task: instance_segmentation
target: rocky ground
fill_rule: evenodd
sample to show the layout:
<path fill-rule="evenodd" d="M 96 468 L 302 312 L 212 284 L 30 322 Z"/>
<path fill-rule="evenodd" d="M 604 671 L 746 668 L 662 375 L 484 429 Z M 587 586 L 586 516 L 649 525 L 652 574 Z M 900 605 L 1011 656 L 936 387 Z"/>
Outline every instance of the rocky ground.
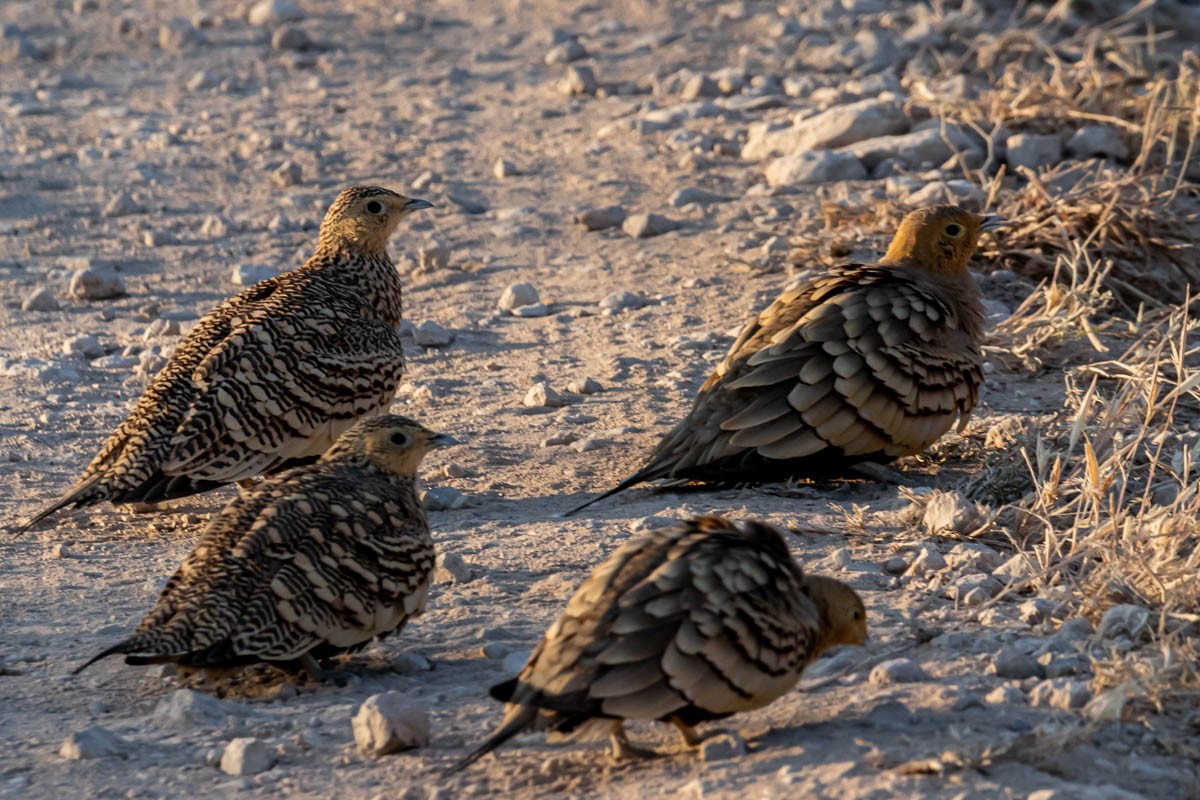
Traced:
<path fill-rule="evenodd" d="M 635 489 L 565 521 L 555 515 L 628 473 L 677 418 L 744 320 L 806 269 L 881 253 L 888 224 L 907 208 L 950 199 L 980 208 L 997 187 L 1024 192 L 1049 167 L 1136 170 L 1138 125 L 1105 116 L 1019 116 L 992 130 L 945 124 L 944 105 L 968 103 L 996 81 L 1022 82 L 1021 71 L 980 69 L 986 58 L 1070 42 L 1133 4 L 1061 3 L 1012 17 L 1003 5 L 869 1 L 757 3 L 411 2 L 64 0 L 0 4 L 0 272 L 6 286 L 0 312 L 0 519 L 21 520 L 66 489 L 196 317 L 244 285 L 303 262 L 326 206 L 344 185 L 374 182 L 437 204 L 406 222 L 391 246 L 406 281 L 411 375 L 394 408 L 464 442 L 427 460 L 431 524 L 444 559 L 429 611 L 402 633 L 354 659 L 361 676 L 344 687 L 293 685 L 268 674 L 211 685 L 109 660 L 74 678 L 69 671 L 134 626 L 228 491 L 199 496 L 154 516 L 89 508 L 0 546 L 0 797 L 651 797 L 924 797 L 1087 798 L 1200 797 L 1194 717 L 1159 703 L 1124 704 L 1134 689 L 1099 678 L 1113 659 L 1153 651 L 1154 618 L 1144 602 L 1111 602 L 1083 616 L 1063 586 L 1016 590 L 1040 565 L 964 487 L 988 478 L 982 454 L 1018 454 L 1014 430 L 1042 425 L 1079 397 L 1063 373 L 1102 357 L 1078 331 L 1014 358 L 1010 338 L 991 351 L 988 384 L 970 429 L 900 467 L 912 486 L 858 482 L 660 494 Z M 793 550 L 805 568 L 849 580 L 867 599 L 872 641 L 815 663 L 799 690 L 761 711 L 736 717 L 696 756 L 660 726 L 633 726 L 633 736 L 664 754 L 646 762 L 612 764 L 598 745 L 553 746 L 527 736 L 451 780 L 438 777 L 499 719 L 485 687 L 513 673 L 579 581 L 625 538 L 665 520 L 710 511 L 796 526 Z M 396 690 L 428 713 L 433 737 L 422 748 L 376 758 L 357 750 L 351 720 L 368 696 Z M 1037 258 L 1002 234 L 975 264 L 999 331 L 1035 288 Z M 1186 67 L 1198 27 L 1194 10 L 1171 6 L 1178 35 L 1155 46 L 1149 70 Z M 1119 354 L 1137 327 L 1096 340 Z"/>

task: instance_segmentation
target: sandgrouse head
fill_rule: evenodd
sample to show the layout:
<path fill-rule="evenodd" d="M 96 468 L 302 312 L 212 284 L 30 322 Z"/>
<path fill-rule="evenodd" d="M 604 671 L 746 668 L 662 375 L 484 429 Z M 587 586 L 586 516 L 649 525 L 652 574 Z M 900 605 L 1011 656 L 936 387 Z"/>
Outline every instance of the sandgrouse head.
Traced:
<path fill-rule="evenodd" d="M 373 186 L 360 186 L 344 189 L 327 211 L 320 228 L 320 243 L 330 247 L 344 247 L 371 252 L 381 252 L 402 218 L 417 210 L 431 208 L 432 204 L 424 200 L 409 198 L 387 189 Z"/>
<path fill-rule="evenodd" d="M 968 261 L 976 248 L 980 233 L 994 229 L 1004 223 L 1001 217 L 978 215 L 954 205 L 937 205 L 910 212 L 902 221 L 882 261 L 885 264 L 904 264 L 920 268 L 932 274 L 949 276 L 964 273 Z"/>
<path fill-rule="evenodd" d="M 865 607 L 859 595 L 851 587 L 839 581 L 821 576 L 805 575 L 805 592 L 814 602 L 822 617 L 822 636 L 816 645 L 814 654 L 837 645 L 860 645 L 866 642 L 868 635 Z"/>
<path fill-rule="evenodd" d="M 381 470 L 397 475 L 410 477 L 415 475 L 422 459 L 430 450 L 459 443 L 452 436 L 432 431 L 412 419 L 398 415 L 384 415 L 359 422 L 342 436 L 324 456 L 326 460 L 347 457 L 363 457 Z"/>

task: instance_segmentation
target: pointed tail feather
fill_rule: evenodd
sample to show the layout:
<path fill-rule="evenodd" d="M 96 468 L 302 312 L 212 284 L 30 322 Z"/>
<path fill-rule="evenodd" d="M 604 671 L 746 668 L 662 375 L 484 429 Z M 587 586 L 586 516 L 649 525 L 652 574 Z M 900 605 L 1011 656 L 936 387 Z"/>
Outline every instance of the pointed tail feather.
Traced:
<path fill-rule="evenodd" d="M 139 645 L 144 637 L 135 636 L 122 641 L 106 649 L 93 657 L 83 664 L 72 671 L 71 675 L 77 675 L 95 663 L 109 656 L 142 649 Z"/>
<path fill-rule="evenodd" d="M 596 503 L 650 478 L 643 471 L 635 474 L 622 481 L 615 487 L 590 499 L 582 504 L 571 509 L 561 514 L 563 518 L 572 516 L 582 510 Z"/>
<path fill-rule="evenodd" d="M 448 776 L 456 773 L 469 766 L 487 754 L 493 751 L 514 736 L 522 732 L 532 725 L 538 714 L 538 708 L 531 706 L 521 706 L 497 731 L 475 750 L 444 772 L 442 776 Z"/>
<path fill-rule="evenodd" d="M 36 514 L 24 524 L 11 530 L 12 535 L 21 535 L 46 518 L 69 506 L 78 508 L 95 504 L 103 501 L 107 496 L 107 489 L 100 484 L 100 479 L 97 477 L 76 487 L 58 499 L 50 506 Z"/>

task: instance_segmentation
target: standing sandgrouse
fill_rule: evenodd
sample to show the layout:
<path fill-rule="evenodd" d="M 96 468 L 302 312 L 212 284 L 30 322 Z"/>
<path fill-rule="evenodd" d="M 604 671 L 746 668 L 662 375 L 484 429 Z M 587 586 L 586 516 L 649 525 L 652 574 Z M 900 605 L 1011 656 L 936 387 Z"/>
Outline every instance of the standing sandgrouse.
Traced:
<path fill-rule="evenodd" d="M 149 503 L 185 496 L 308 461 L 324 452 L 356 419 L 383 411 L 395 396 L 405 366 L 399 333 L 402 307 L 402 284 L 385 246 L 402 217 L 432 204 L 377 187 L 354 187 L 343 190 L 324 216 L 315 253 L 301 268 L 257 283 L 205 315 L 145 391 L 129 416 L 112 434 L 71 490 L 19 529 L 20 533 L 61 508 L 102 503 Z"/>
<path fill-rule="evenodd" d="M 693 480 L 719 482 L 767 481 L 835 474 L 859 462 L 885 462 L 924 451 L 957 422 L 962 429 L 976 403 L 983 378 L 981 348 L 984 320 L 978 289 L 966 266 L 981 233 L 1000 225 L 1000 218 L 980 216 L 954 206 L 940 205 L 912 212 L 905 217 L 880 263 L 843 266 L 785 293 L 746 325 L 720 365 L 702 386 L 691 412 L 656 446 L 645 466 L 613 488 L 567 513 L 574 513 L 601 499 L 644 481 L 684 482 Z"/>
<path fill-rule="evenodd" d="M 86 662 L 77 672 L 106 656 L 125 653 L 128 664 L 172 662 L 191 667 L 228 667 L 260 662 L 299 662 L 315 677 L 322 675 L 315 659 L 352 649 L 397 630 L 423 609 L 435 564 L 435 549 L 415 484 L 418 465 L 428 450 L 455 442 L 450 436 L 432 432 L 404 416 L 385 415 L 356 423 L 314 464 L 297 467 L 263 481 L 230 503 L 214 519 L 133 635 Z"/>
<path fill-rule="evenodd" d="M 617 758 L 631 751 L 622 726 L 626 719 L 660 720 L 676 724 L 689 746 L 699 742 L 692 725 L 767 705 L 794 687 L 806 665 L 826 648 L 839 644 L 861 644 L 867 639 L 866 614 L 861 600 L 851 587 L 832 579 L 804 575 L 789 553 L 779 529 L 758 521 L 731 522 L 718 517 L 701 517 L 673 527 L 661 528 L 621 546 L 587 578 L 570 600 L 564 613 L 549 629 L 517 677 L 491 688 L 492 696 L 507 703 L 504 718 L 497 732 L 450 771 L 458 771 L 526 729 L 586 737 L 609 734 Z"/>

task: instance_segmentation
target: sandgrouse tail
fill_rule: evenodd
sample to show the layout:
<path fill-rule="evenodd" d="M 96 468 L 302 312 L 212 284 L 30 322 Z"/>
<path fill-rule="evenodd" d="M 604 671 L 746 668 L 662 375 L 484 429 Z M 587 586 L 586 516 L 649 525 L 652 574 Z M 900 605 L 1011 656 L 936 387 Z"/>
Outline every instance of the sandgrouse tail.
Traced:
<path fill-rule="evenodd" d="M 944 204 L 915 211 L 905 216 L 884 257 L 876 264 L 842 266 L 785 293 L 747 324 L 719 366 L 703 385 L 689 414 L 657 445 L 644 466 L 613 489 L 566 513 L 571 514 L 605 497 L 644 481 L 737 483 L 836 474 L 859 462 L 885 462 L 924 451 L 957 422 L 962 429 L 976 403 L 983 378 L 981 348 L 984 320 L 978 289 L 966 266 L 981 233 L 997 227 L 1002 221 Z"/>
<path fill-rule="evenodd" d="M 492 688 L 492 696 L 507 703 L 500 727 L 486 742 L 450 770 L 458 771 L 522 731 L 537 730 L 583 738 L 609 734 L 617 758 L 631 752 L 622 721 L 635 718 L 674 723 L 690 746 L 700 741 L 691 726 L 769 704 L 794 686 L 806 665 L 826 648 L 839 644 L 862 644 L 867 638 L 866 614 L 861 599 L 848 585 L 824 577 L 806 576 L 792 558 L 778 528 L 756 521 L 733 522 L 717 517 L 700 517 L 674 527 L 661 528 L 621 546 L 584 581 L 516 677 Z"/>
<path fill-rule="evenodd" d="M 385 246 L 402 217 L 432 204 L 377 187 L 354 187 L 343 190 L 324 216 L 315 253 L 302 267 L 253 285 L 204 316 L 146 390 L 128 417 L 112 434 L 71 490 L 20 528 L 19 533 L 60 509 L 101 503 L 150 503 L 188 495 L 310 461 L 324 451 L 358 419 L 384 410 L 393 398 L 405 367 L 399 333 L 402 308 L 402 284 Z"/>
<path fill-rule="evenodd" d="M 260 662 L 297 662 L 317 678 L 323 674 L 316 659 L 359 648 L 369 640 L 400 630 L 408 619 L 422 611 L 434 569 L 435 549 L 415 485 L 417 467 L 428 450 L 455 442 L 450 436 L 434 433 L 406 417 L 387 415 L 357 422 L 314 464 L 297 467 L 263 481 L 228 504 L 206 530 L 133 635 L 86 662 L 77 672 L 106 656 L 125 653 L 128 664 L 172 662 L 191 667 L 231 667 Z"/>

